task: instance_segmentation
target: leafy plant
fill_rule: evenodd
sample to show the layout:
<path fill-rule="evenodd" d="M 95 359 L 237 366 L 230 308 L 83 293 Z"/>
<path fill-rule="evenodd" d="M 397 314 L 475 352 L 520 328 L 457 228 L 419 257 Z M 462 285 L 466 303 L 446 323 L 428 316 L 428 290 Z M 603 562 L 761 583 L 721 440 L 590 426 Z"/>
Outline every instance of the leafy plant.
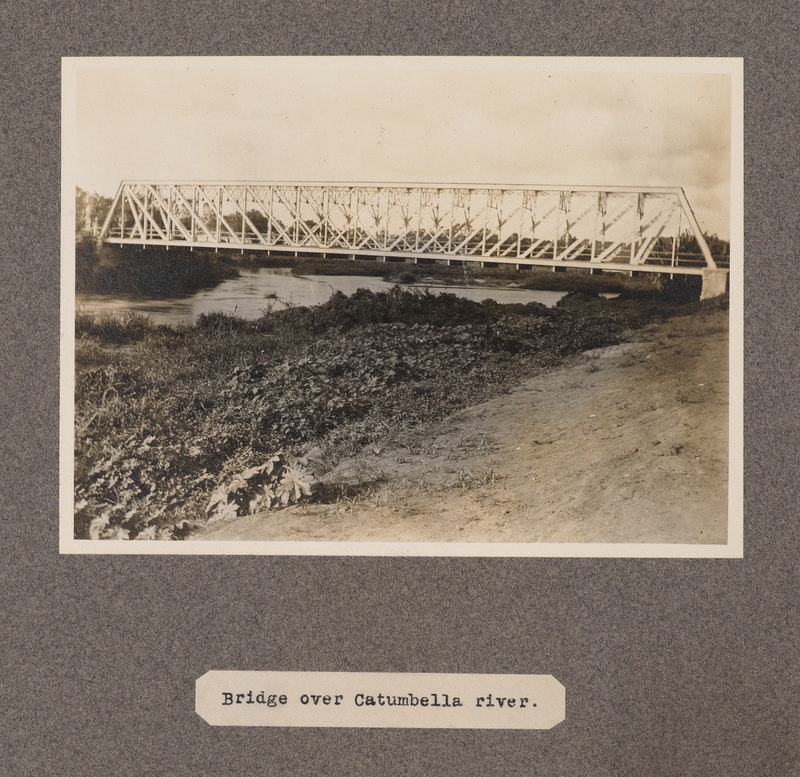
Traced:
<path fill-rule="evenodd" d="M 279 453 L 272 456 L 263 464 L 245 469 L 233 477 L 229 483 L 220 485 L 214 492 L 206 508 L 210 521 L 223 520 L 280 506 L 299 503 L 312 495 L 315 479 L 311 472 L 296 459 L 288 454 Z"/>

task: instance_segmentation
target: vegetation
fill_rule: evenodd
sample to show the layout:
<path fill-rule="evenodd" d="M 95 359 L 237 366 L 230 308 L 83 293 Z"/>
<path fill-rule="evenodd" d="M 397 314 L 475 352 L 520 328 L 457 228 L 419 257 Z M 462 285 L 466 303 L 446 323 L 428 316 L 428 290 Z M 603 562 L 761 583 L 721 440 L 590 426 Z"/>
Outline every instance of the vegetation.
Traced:
<path fill-rule="evenodd" d="M 221 485 L 212 495 L 206 510 L 210 514 L 209 522 L 259 510 L 269 509 L 277 505 L 285 506 L 291 503 L 299 503 L 304 497 L 311 496 L 315 477 L 305 465 L 307 461 L 283 454 L 278 454 L 268 458 L 264 464 L 247 468 L 235 476 L 230 483 Z"/>
<path fill-rule="evenodd" d="M 143 250 L 138 247 L 113 247 L 97 244 L 93 238 L 84 235 L 76 241 L 76 290 L 82 293 L 115 294 L 150 297 L 172 297 L 181 296 L 203 288 L 213 287 L 225 279 L 236 276 L 238 271 L 227 257 L 208 252 L 193 252 L 184 248 L 165 249 L 153 247 Z"/>
<path fill-rule="evenodd" d="M 181 539 L 202 521 L 280 507 L 311 498 L 333 498 L 315 488 L 315 479 L 344 455 L 363 446 L 402 441 L 423 425 L 501 393 L 537 372 L 557 365 L 567 354 L 620 341 L 625 331 L 657 318 L 695 311 L 698 307 L 571 294 L 554 310 L 538 304 L 476 303 L 448 294 L 417 293 L 397 286 L 380 294 L 362 290 L 349 297 L 338 293 L 322 306 L 273 311 L 253 322 L 222 314 L 203 315 L 194 326 L 156 326 L 141 317 L 118 318 L 79 314 L 76 323 L 76 395 L 75 488 L 77 537 L 144 539 Z"/>
<path fill-rule="evenodd" d="M 113 199 L 94 193 L 89 193 L 76 186 L 76 199 L 75 208 L 76 222 L 75 226 L 77 235 L 94 235 L 98 234 L 113 203 Z"/>

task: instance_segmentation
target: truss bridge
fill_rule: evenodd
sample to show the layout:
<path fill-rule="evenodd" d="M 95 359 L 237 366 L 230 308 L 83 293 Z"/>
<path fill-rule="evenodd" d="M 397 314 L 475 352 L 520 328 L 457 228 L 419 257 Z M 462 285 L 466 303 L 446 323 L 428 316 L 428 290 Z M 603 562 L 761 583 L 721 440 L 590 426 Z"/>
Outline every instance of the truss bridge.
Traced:
<path fill-rule="evenodd" d="M 320 255 L 345 258 L 366 258 L 422 264 L 440 262 L 456 265 L 477 261 L 486 266 L 512 265 L 519 269 L 540 267 L 703 276 L 703 298 L 725 293 L 728 270 L 714 259 L 682 187 L 645 188 L 557 186 L 454 185 L 377 183 L 198 182 L 122 181 L 99 238 L 109 244 L 201 248 Z"/>

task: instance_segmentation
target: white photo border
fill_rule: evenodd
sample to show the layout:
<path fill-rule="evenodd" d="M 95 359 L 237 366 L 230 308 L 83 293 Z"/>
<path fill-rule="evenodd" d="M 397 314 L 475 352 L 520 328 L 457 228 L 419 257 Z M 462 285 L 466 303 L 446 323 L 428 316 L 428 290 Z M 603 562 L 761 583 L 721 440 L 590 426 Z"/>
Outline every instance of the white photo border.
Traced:
<path fill-rule="evenodd" d="M 744 362 L 743 355 L 744 321 L 743 255 L 744 237 L 744 153 L 743 60 L 739 58 L 688 58 L 566 57 L 562 58 L 480 57 L 271 57 L 81 57 L 62 59 L 61 324 L 59 523 L 59 551 L 63 554 L 338 556 L 612 558 L 743 558 L 743 464 L 744 442 L 743 409 Z M 642 72 L 727 74 L 731 76 L 730 301 L 728 510 L 728 542 L 723 545 L 626 543 L 495 543 L 243 541 L 184 541 L 74 540 L 74 482 L 75 258 L 75 210 L 77 110 L 77 81 L 80 71 L 87 68 L 157 69 L 172 68 L 259 68 L 267 60 L 291 67 L 313 59 L 357 60 L 371 67 L 380 67 L 389 60 L 402 60 L 409 69 L 430 67 L 502 69 L 521 67 L 564 72 Z"/>

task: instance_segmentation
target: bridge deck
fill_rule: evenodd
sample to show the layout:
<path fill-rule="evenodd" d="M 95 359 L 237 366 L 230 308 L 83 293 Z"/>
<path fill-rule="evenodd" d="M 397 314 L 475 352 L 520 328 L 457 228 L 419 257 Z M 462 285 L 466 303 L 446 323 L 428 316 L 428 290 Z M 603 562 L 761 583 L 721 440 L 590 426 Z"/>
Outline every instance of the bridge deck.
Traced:
<path fill-rule="evenodd" d="M 470 255 L 449 256 L 440 254 L 390 251 L 387 255 L 375 250 L 361 250 L 320 248 L 305 246 L 299 249 L 277 244 L 272 246 L 256 243 L 201 242 L 190 244 L 182 240 L 165 241 L 157 240 L 122 239 L 113 237 L 106 237 L 103 242 L 111 245 L 152 246 L 245 251 L 262 251 L 278 255 L 315 255 L 330 258 L 389 261 L 402 260 L 410 262 L 455 264 L 465 262 L 489 265 L 508 265 L 518 268 L 542 267 L 653 273 L 702 276 L 706 270 L 705 265 L 692 265 L 684 264 L 671 266 L 668 259 L 662 263 L 650 262 L 633 266 L 624 262 L 605 262 L 601 264 L 587 260 L 521 259 L 517 257 L 506 257 Z"/>

